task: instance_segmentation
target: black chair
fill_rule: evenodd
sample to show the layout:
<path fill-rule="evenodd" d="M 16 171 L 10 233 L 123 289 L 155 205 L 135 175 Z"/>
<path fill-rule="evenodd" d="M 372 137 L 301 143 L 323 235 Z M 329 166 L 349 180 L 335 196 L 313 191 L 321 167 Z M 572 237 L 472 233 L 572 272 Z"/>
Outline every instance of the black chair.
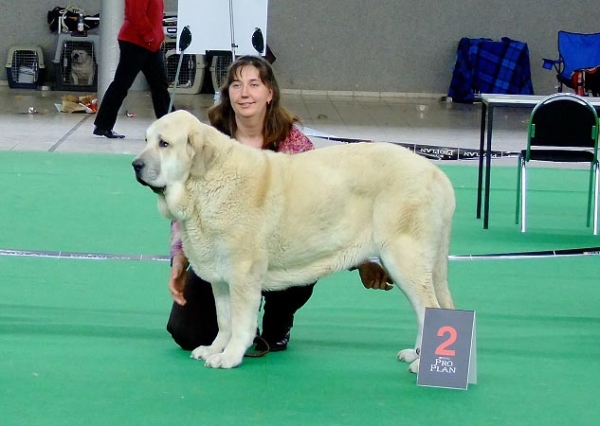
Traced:
<path fill-rule="evenodd" d="M 598 235 L 598 186 L 599 174 L 598 151 L 598 116 L 594 108 L 582 97 L 565 93 L 559 93 L 547 97 L 538 103 L 532 111 L 528 128 L 528 139 L 527 148 L 521 151 L 518 158 L 518 169 L 516 223 L 519 224 L 519 209 L 521 218 L 521 232 L 526 232 L 526 209 L 527 171 L 526 166 L 529 161 L 560 162 L 569 163 L 590 163 L 590 174 L 588 198 L 587 226 L 590 227 L 590 219 L 593 215 L 593 234 Z"/>

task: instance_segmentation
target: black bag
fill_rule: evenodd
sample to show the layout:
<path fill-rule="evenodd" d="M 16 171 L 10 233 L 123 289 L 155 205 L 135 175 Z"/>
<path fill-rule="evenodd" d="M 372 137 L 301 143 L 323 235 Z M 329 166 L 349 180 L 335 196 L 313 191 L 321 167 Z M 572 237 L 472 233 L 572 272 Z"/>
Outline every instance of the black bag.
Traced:
<path fill-rule="evenodd" d="M 51 32 L 58 32 L 61 19 L 64 23 L 64 26 L 70 31 L 77 31 L 77 25 L 79 13 L 67 8 L 58 6 L 47 13 L 47 20 Z M 84 15 L 84 29 L 87 30 L 95 28 L 99 26 L 99 14 L 91 15 Z M 88 19 L 90 18 L 98 18 L 96 19 Z"/>

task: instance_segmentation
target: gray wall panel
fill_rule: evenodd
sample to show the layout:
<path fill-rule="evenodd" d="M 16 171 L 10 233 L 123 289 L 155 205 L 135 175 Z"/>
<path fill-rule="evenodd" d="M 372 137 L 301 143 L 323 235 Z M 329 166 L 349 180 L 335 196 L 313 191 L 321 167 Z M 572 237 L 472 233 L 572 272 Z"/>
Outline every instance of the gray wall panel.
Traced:
<path fill-rule="evenodd" d="M 580 0 L 566 9 L 565 3 L 554 0 L 540 0 L 526 4 L 519 0 L 492 1 L 488 0 L 370 0 L 270 0 L 268 21 L 268 42 L 278 59 L 274 65 L 282 87 L 288 89 L 442 94 L 448 91 L 457 44 L 461 37 L 487 37 L 496 39 L 505 36 L 529 43 L 534 90 L 540 94 L 554 92 L 554 75 L 541 68 L 541 57 L 556 57 L 556 34 L 559 29 L 583 32 L 600 32 L 598 2 L 591 0 Z M 11 45 L 41 45 L 45 52 L 46 66 L 50 71 L 57 36 L 49 32 L 45 13 L 59 3 L 24 0 L 16 2 L 5 0 L 1 2 L 3 12 L 0 16 L 0 55 L 6 56 Z M 80 0 L 75 3 L 90 13 L 100 12 L 100 0 Z M 166 0 L 166 10 L 177 11 L 177 0 Z M 6 81 L 6 72 L 0 77 Z"/>

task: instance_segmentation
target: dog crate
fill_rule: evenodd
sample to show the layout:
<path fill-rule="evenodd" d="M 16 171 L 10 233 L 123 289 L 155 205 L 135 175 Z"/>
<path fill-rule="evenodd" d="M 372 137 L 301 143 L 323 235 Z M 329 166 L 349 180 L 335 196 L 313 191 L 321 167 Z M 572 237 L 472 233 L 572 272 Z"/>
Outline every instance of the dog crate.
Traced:
<path fill-rule="evenodd" d="M 203 84 L 206 65 L 204 55 L 194 54 L 184 54 L 183 57 L 176 88 L 177 93 L 188 94 L 199 94 Z M 170 91 L 172 91 L 174 84 L 180 56 L 177 52 L 177 43 L 175 39 L 166 38 L 161 48 L 164 55 L 164 59 Z"/>
<path fill-rule="evenodd" d="M 212 83 L 214 92 L 217 93 L 220 91 L 220 88 L 225 81 L 228 69 L 232 62 L 232 56 L 231 52 L 215 52 L 211 63 L 210 70 Z"/>
<path fill-rule="evenodd" d="M 10 88 L 35 89 L 42 84 L 45 72 L 45 68 L 42 48 L 39 46 L 14 46 L 9 49 L 6 67 L 7 77 Z"/>
<path fill-rule="evenodd" d="M 81 36 L 69 34 L 59 34 L 55 56 L 53 61 L 54 71 L 55 85 L 54 89 L 60 91 L 70 91 L 93 92 L 97 92 L 97 78 L 98 74 L 97 65 L 99 39 L 99 35 L 89 35 Z M 86 76 L 89 71 L 88 64 L 92 67 L 92 72 L 93 76 L 91 83 L 87 78 L 76 80 L 73 76 L 74 68 L 73 70 L 74 58 L 82 56 L 82 52 L 88 59 L 85 65 L 86 71 Z"/>

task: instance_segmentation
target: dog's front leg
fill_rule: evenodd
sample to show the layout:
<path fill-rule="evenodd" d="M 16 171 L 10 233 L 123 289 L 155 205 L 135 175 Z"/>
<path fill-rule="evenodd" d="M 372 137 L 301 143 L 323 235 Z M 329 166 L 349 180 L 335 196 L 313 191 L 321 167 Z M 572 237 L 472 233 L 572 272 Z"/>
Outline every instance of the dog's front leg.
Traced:
<path fill-rule="evenodd" d="M 258 321 L 258 310 L 260 306 L 261 288 L 267 267 L 265 262 L 241 262 L 237 263 L 230 275 L 229 292 L 231 302 L 230 321 L 227 325 L 227 336 L 231 337 L 228 341 L 224 351 L 213 355 L 206 359 L 206 366 L 214 368 L 232 368 L 241 364 L 245 353 L 252 344 L 256 335 L 256 329 Z M 214 344 L 221 338 L 218 334 Z M 219 328 L 222 322 L 219 318 Z M 221 311 L 217 310 L 217 316 Z"/>
<path fill-rule="evenodd" d="M 260 306 L 261 292 L 259 281 L 255 278 L 246 278 L 241 285 L 232 282 L 230 285 L 231 307 L 231 330 L 229 342 L 222 353 L 215 354 L 206 360 L 206 366 L 214 368 L 232 368 L 240 365 L 247 350 L 252 345 L 257 329 L 258 311 Z"/>
<path fill-rule="evenodd" d="M 212 283 L 211 285 L 215 302 L 218 327 L 219 331 L 215 339 L 210 346 L 200 346 L 192 351 L 191 357 L 200 360 L 207 360 L 214 355 L 223 352 L 231 337 L 230 290 L 227 283 Z"/>

